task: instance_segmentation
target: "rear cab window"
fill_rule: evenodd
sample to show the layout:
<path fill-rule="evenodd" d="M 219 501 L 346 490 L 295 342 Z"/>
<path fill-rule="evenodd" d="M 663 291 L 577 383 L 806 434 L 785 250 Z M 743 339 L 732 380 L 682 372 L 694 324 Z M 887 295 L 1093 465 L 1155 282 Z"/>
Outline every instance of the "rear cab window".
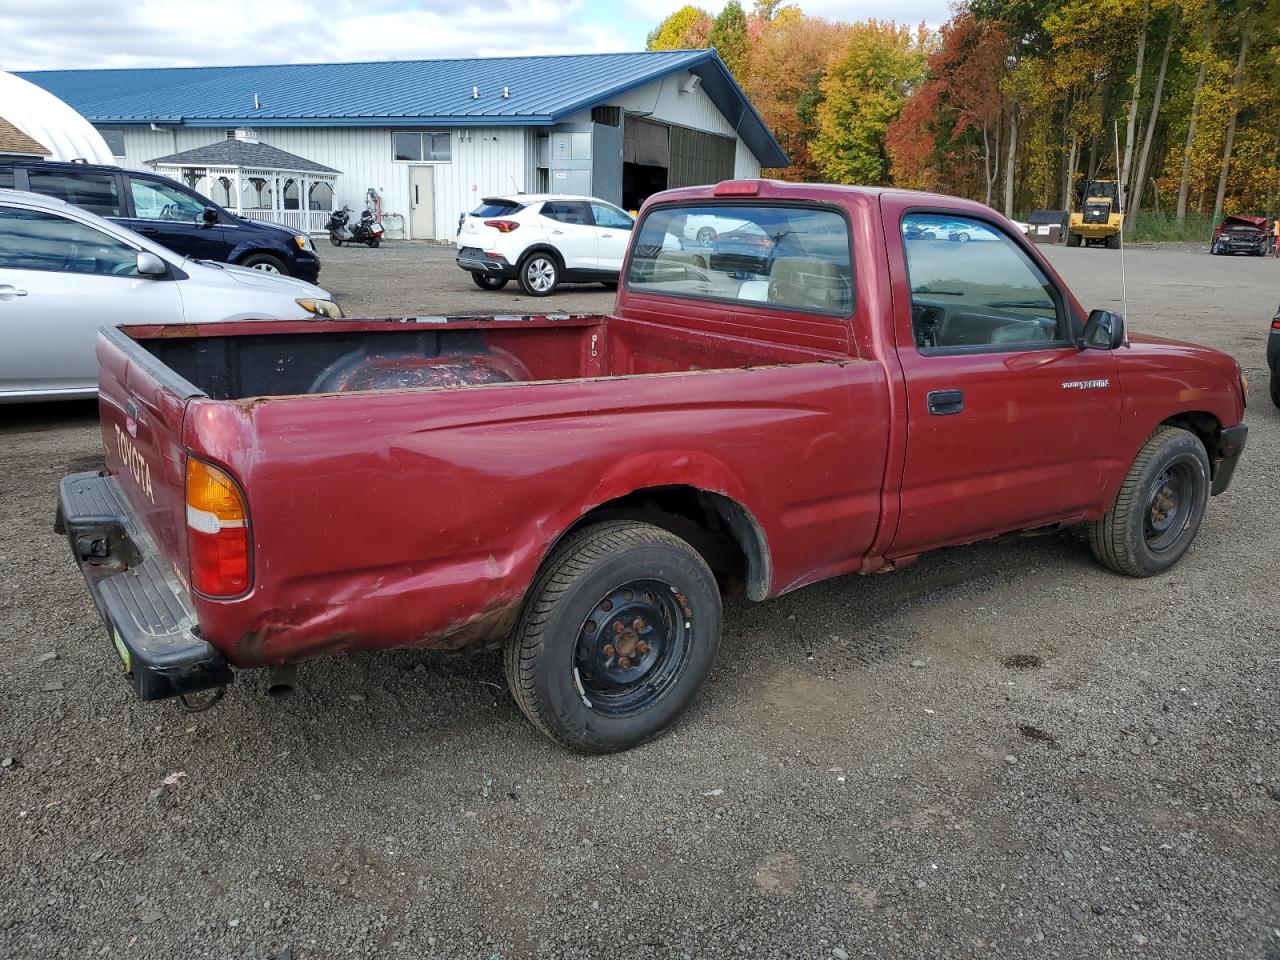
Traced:
<path fill-rule="evenodd" d="M 848 224 L 843 214 L 829 208 L 792 204 L 718 202 L 654 208 L 646 214 L 638 229 L 626 281 L 629 290 L 685 298 L 750 303 L 768 307 L 848 316 L 853 311 L 853 269 Z"/>
<path fill-rule="evenodd" d="M 583 201 L 547 201 L 542 205 L 541 215 L 548 218 L 565 224 L 590 226 L 594 224 L 589 203 Z"/>

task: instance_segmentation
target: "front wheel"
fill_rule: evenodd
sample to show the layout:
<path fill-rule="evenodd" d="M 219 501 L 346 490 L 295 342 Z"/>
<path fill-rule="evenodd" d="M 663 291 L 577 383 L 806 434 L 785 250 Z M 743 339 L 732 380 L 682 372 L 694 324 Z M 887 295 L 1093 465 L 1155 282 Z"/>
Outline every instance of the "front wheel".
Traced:
<path fill-rule="evenodd" d="M 1068 232 L 1066 243 L 1067 247 L 1080 247 L 1082 242 L 1082 237 L 1080 234 L 1072 232 Z"/>
<path fill-rule="evenodd" d="M 1280 372 L 1273 370 L 1270 374 L 1269 383 L 1270 395 L 1273 402 L 1277 407 L 1280 407 Z"/>
<path fill-rule="evenodd" d="M 1114 503 L 1102 518 L 1089 525 L 1089 541 L 1096 559 L 1113 571 L 1135 577 L 1147 577 L 1167 571 L 1187 552 L 1203 520 L 1210 487 L 1210 464 L 1204 445 L 1193 433 L 1177 427 L 1161 426 L 1148 438 L 1130 469 Z"/>
<path fill-rule="evenodd" d="M 343 242 L 340 236 L 334 233 L 330 233 L 329 237 L 331 244 L 336 247 L 341 247 Z"/>
<path fill-rule="evenodd" d="M 242 266 L 267 273 L 288 275 L 289 271 L 282 260 L 267 254 L 253 254 L 240 261 Z"/>
<path fill-rule="evenodd" d="M 482 289 L 487 290 L 497 290 L 501 289 L 507 285 L 509 279 L 499 276 L 472 272 L 471 276 L 475 284 Z"/>
<path fill-rule="evenodd" d="M 547 297 L 556 290 L 560 277 L 558 261 L 548 253 L 539 251 L 529 255 L 521 264 L 518 275 L 519 284 L 526 294 L 533 297 Z"/>
<path fill-rule="evenodd" d="M 570 537 L 547 561 L 530 591 L 519 621 L 506 644 L 504 660 L 509 687 L 520 709 L 541 732 L 567 748 L 587 753 L 606 753 L 630 748 L 656 737 L 692 703 L 711 668 L 721 631 L 721 599 L 714 576 L 699 552 L 666 530 L 645 523 L 615 522 L 589 527 Z"/>

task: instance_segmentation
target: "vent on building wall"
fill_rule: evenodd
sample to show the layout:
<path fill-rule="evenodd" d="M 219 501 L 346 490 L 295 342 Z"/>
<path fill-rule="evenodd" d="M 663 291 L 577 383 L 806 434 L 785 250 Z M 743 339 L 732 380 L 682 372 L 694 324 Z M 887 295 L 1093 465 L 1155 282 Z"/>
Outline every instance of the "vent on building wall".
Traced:
<path fill-rule="evenodd" d="M 594 123 L 614 127 L 620 126 L 621 122 L 621 108 L 617 106 L 598 106 L 592 108 L 591 116 Z"/>
<path fill-rule="evenodd" d="M 235 128 L 226 130 L 226 140 L 237 140 L 245 142 L 254 143 L 258 143 L 258 135 L 256 130 L 251 128 Z"/>

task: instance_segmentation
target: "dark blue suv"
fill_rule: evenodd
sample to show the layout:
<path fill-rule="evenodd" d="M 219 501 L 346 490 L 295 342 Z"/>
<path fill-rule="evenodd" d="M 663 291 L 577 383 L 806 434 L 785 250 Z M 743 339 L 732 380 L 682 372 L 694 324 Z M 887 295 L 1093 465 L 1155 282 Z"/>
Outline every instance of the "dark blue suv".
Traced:
<path fill-rule="evenodd" d="M 310 237 L 286 227 L 237 217 L 179 182 L 157 174 L 82 163 L 24 160 L 0 162 L 0 187 L 24 190 L 55 197 L 110 219 L 188 258 L 219 261 L 292 276 L 313 283 L 317 281 L 321 266 Z"/>

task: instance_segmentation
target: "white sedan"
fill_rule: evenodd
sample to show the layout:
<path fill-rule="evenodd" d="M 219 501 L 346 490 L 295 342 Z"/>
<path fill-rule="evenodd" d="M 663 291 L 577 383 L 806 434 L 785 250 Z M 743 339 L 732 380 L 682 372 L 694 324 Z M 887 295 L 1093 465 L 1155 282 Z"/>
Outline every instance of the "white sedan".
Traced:
<path fill-rule="evenodd" d="M 294 278 L 207 261 L 190 260 L 79 207 L 37 194 L 0 189 L 0 403 L 94 397 L 97 386 L 96 342 L 98 329 L 105 325 L 202 323 L 251 319 L 300 319 L 341 316 L 341 311 L 324 289 Z"/>

